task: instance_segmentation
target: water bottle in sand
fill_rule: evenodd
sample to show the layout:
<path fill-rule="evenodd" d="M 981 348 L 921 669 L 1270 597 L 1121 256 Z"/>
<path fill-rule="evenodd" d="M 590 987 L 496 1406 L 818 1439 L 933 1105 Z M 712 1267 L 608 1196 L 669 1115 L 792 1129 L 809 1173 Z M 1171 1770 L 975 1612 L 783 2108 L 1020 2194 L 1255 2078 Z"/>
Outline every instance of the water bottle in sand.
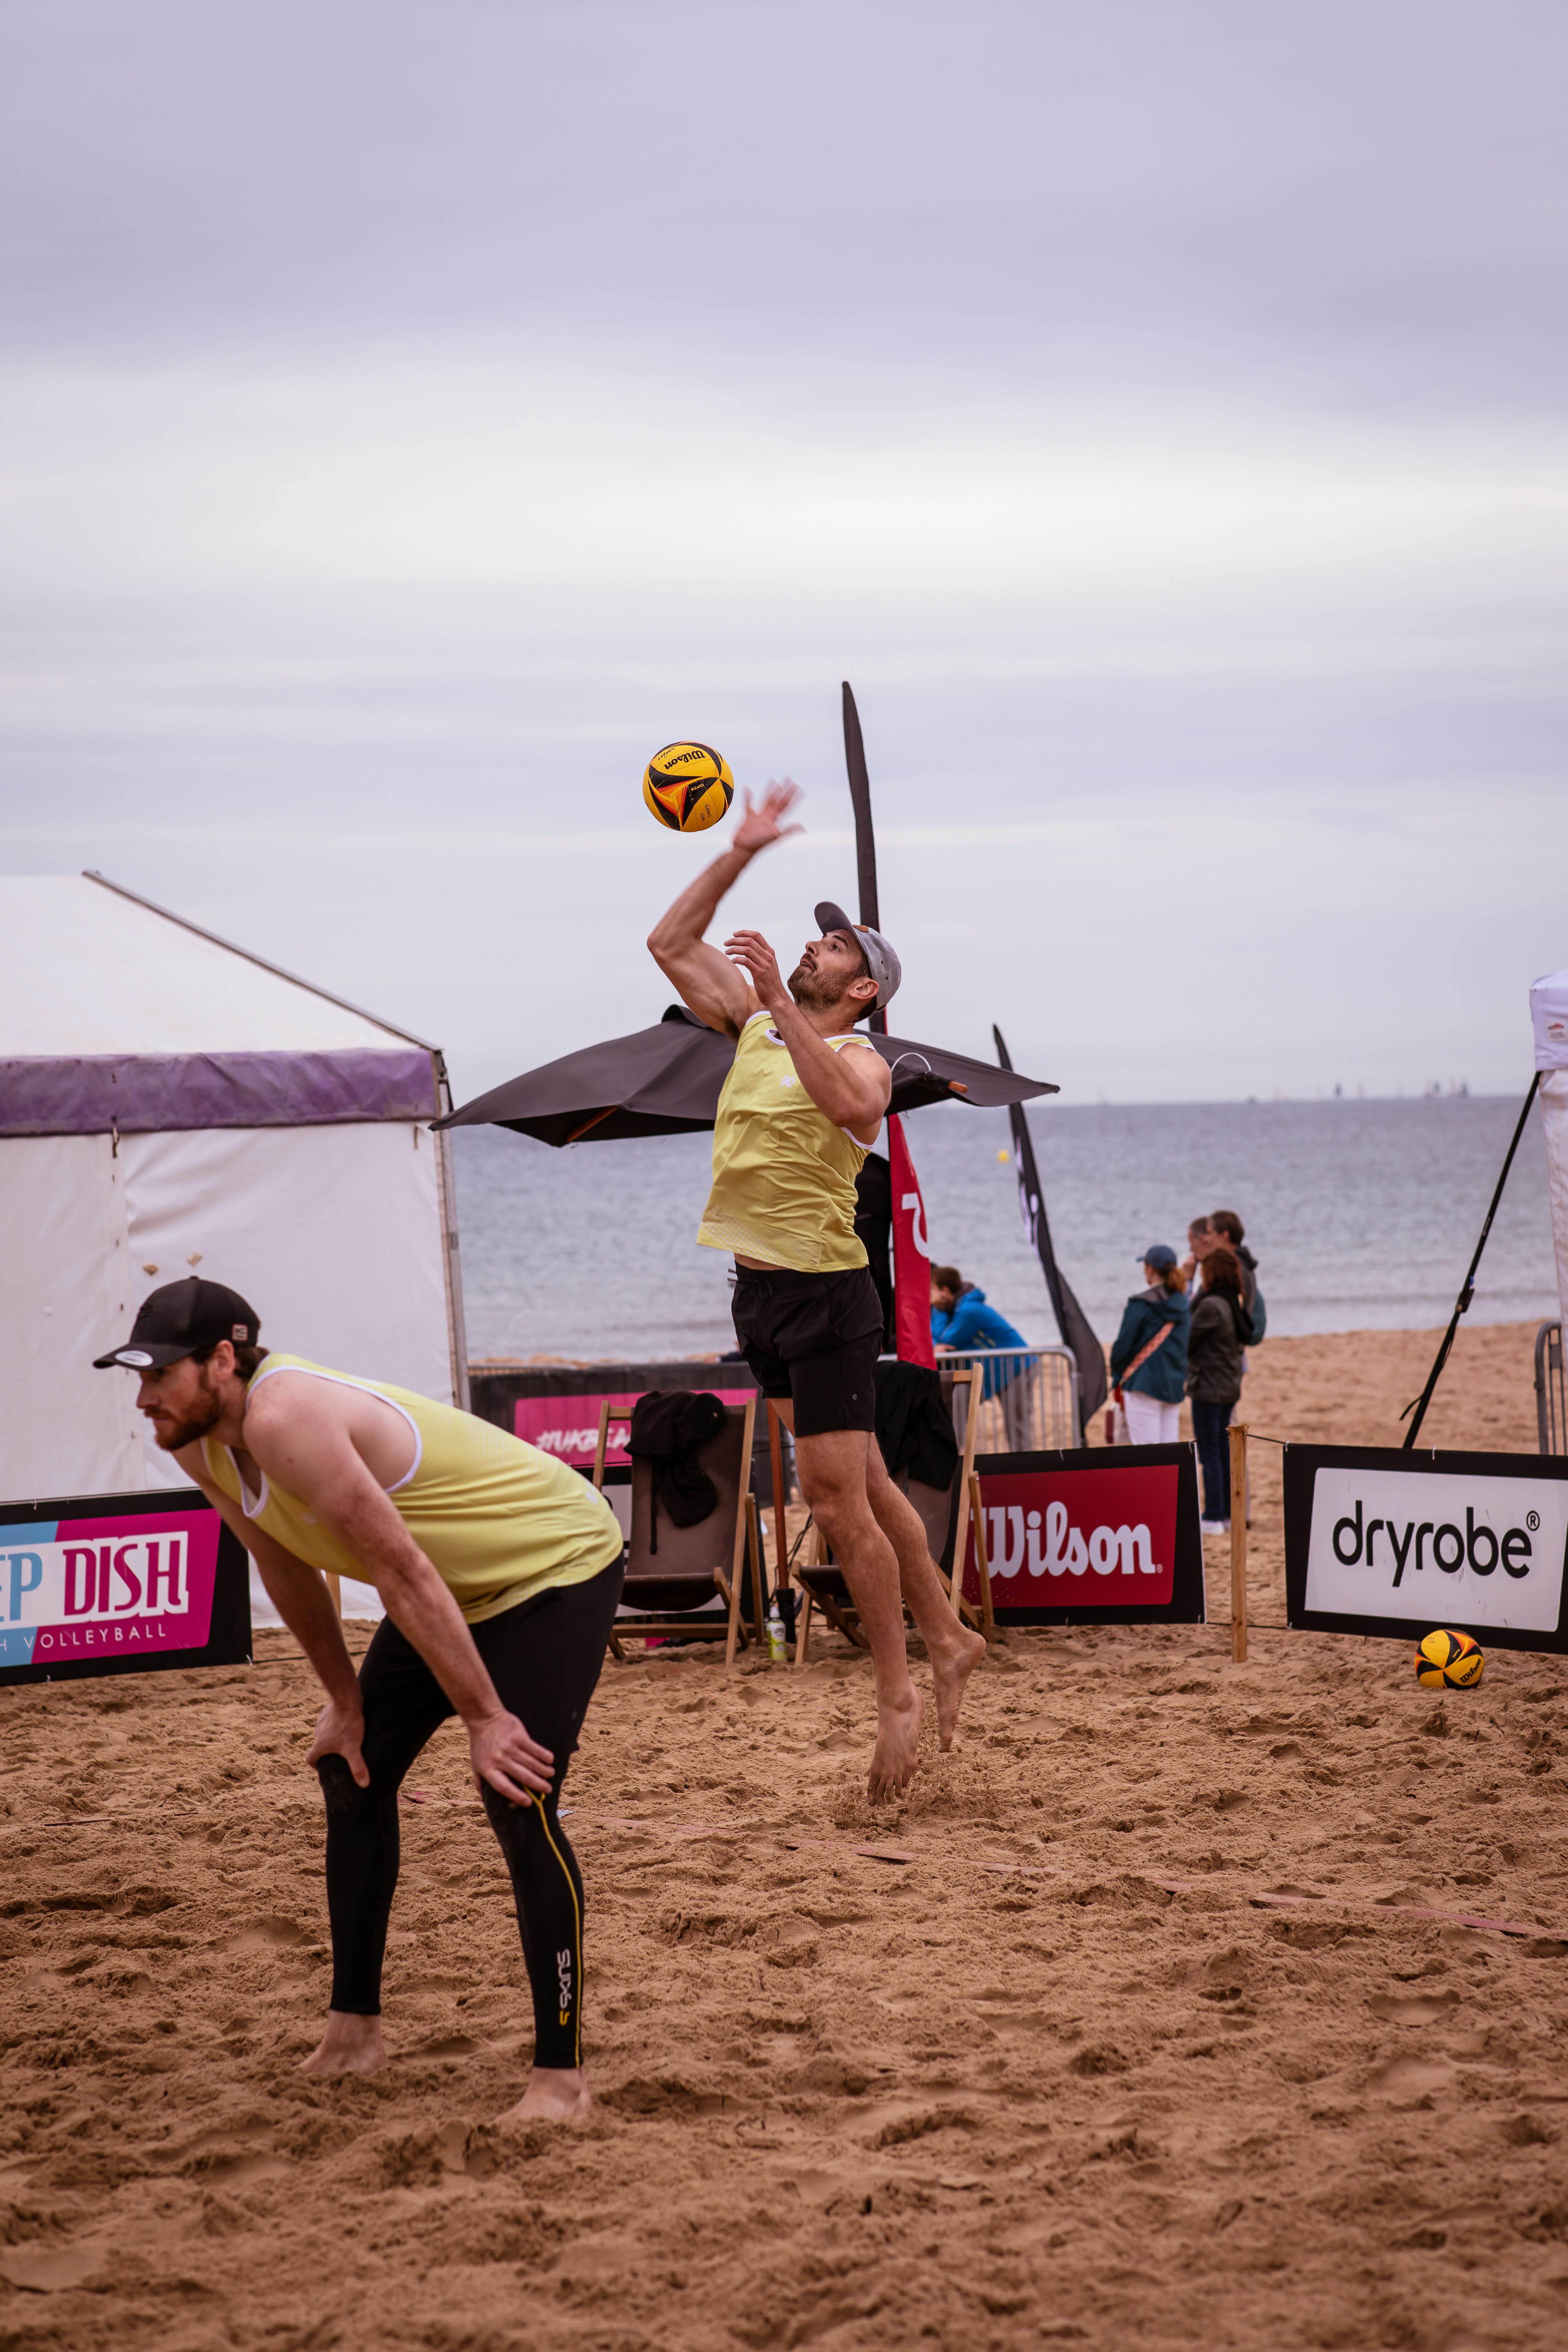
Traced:
<path fill-rule="evenodd" d="M 785 1633 L 776 1593 L 773 1600 L 767 1622 L 767 1641 L 770 1663 L 784 1663 L 786 1655 Z"/>

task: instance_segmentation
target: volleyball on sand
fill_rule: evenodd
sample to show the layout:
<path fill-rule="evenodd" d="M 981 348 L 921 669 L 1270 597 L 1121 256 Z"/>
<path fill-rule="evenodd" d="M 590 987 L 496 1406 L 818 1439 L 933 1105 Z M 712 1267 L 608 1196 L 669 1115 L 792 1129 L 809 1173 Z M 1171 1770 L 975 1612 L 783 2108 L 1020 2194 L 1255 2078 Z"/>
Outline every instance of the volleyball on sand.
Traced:
<path fill-rule="evenodd" d="M 1418 1644 L 1414 1661 L 1416 1678 L 1423 1686 L 1435 1689 L 1472 1687 L 1480 1681 L 1484 1669 L 1484 1654 L 1470 1635 L 1444 1629 L 1429 1633 Z"/>
<path fill-rule="evenodd" d="M 723 758 L 710 747 L 691 740 L 668 744 L 650 760 L 643 779 L 643 796 L 649 810 L 665 826 L 690 834 L 705 830 L 721 819 L 731 806 L 734 786 L 732 774 Z"/>

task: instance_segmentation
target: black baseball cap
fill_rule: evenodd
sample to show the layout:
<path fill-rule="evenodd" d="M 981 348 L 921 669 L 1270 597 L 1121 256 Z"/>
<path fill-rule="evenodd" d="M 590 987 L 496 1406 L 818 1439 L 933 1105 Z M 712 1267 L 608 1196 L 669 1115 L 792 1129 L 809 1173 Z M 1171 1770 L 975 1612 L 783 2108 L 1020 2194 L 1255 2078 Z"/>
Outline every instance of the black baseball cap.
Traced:
<path fill-rule="evenodd" d="M 164 1366 L 208 1349 L 221 1340 L 256 1343 L 260 1325 L 255 1311 L 240 1295 L 220 1283 L 192 1276 L 157 1287 L 144 1299 L 135 1318 L 130 1338 L 124 1345 L 94 1360 L 95 1368 L 126 1367 L 140 1370 Z"/>

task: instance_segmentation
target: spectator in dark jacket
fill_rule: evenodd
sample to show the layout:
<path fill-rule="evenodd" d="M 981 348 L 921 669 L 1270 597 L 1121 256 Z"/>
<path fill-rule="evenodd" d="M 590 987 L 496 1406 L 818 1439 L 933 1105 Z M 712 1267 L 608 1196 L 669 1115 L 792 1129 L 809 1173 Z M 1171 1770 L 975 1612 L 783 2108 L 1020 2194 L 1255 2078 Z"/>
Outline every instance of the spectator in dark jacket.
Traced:
<path fill-rule="evenodd" d="M 1144 1254 L 1143 1269 L 1149 1287 L 1128 1299 L 1120 1330 L 1110 1350 L 1110 1379 L 1121 1391 L 1131 1444 L 1175 1444 L 1179 1437 L 1179 1416 L 1187 1361 L 1189 1306 L 1184 1294 L 1185 1275 L 1171 1247 L 1155 1244 Z"/>
<path fill-rule="evenodd" d="M 1217 1241 L 1229 1246 L 1237 1257 L 1242 1276 L 1241 1304 L 1248 1318 L 1252 1318 L 1258 1287 L 1258 1260 L 1245 1245 L 1245 1229 L 1239 1216 L 1234 1212 L 1221 1209 L 1211 1213 L 1207 1223 Z"/>
<path fill-rule="evenodd" d="M 1244 1270 L 1235 1250 L 1221 1241 L 1204 1259 L 1204 1288 L 1192 1308 L 1185 1386 L 1192 1403 L 1194 1435 L 1204 1476 L 1204 1531 L 1217 1534 L 1228 1528 L 1230 1517 L 1227 1427 L 1243 1386 L 1244 1346 L 1251 1332 L 1243 1300 Z"/>
<path fill-rule="evenodd" d="M 1190 1297 L 1201 1282 L 1202 1262 L 1217 1239 L 1208 1216 L 1202 1216 L 1193 1221 L 1188 1229 L 1188 1256 L 1184 1262 L 1184 1271 L 1187 1278 L 1187 1286 Z"/>

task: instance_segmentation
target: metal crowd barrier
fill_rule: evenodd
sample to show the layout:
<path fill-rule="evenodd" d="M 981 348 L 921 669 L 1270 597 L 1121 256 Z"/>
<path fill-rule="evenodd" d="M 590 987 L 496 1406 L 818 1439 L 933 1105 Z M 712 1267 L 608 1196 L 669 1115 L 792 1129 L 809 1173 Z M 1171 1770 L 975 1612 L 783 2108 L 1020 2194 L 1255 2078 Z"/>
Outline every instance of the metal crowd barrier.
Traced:
<path fill-rule="evenodd" d="M 1018 1349 L 938 1350 L 938 1367 L 958 1369 L 980 1365 L 985 1374 L 975 1445 L 976 1453 L 1022 1453 L 1072 1448 L 1082 1444 L 1076 1360 L 1067 1347 L 1056 1346 Z M 956 1433 L 962 1445 L 966 1432 L 961 1421 Z"/>
<path fill-rule="evenodd" d="M 1568 1452 L 1568 1400 L 1565 1396 L 1563 1335 L 1561 1321 L 1543 1321 L 1538 1328 L 1535 1344 L 1535 1385 L 1538 1416 L 1539 1453 L 1561 1455 Z"/>

